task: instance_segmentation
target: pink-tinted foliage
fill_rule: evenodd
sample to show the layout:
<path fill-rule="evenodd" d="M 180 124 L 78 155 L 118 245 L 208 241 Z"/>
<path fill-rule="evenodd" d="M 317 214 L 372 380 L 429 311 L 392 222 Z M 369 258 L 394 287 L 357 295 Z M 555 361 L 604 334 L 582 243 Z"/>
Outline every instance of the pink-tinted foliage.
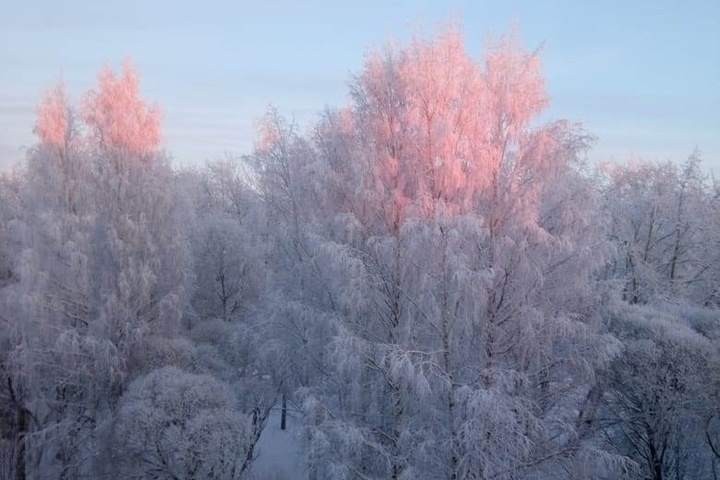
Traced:
<path fill-rule="evenodd" d="M 143 156 L 158 150 L 161 139 L 161 115 L 156 105 L 148 106 L 139 93 L 139 77 L 137 71 L 127 59 L 123 64 L 121 75 L 117 76 L 108 65 L 102 68 L 98 75 L 98 86 L 86 93 L 83 99 L 81 111 L 84 122 L 90 127 L 91 133 L 101 149 L 119 150 L 132 155 Z"/>
<path fill-rule="evenodd" d="M 548 105 L 549 100 L 545 91 L 544 79 L 541 73 L 541 64 L 537 54 L 524 52 L 517 44 L 516 38 L 512 34 L 501 38 L 496 42 L 491 42 L 485 57 L 484 83 L 490 94 L 490 107 L 495 115 L 497 134 L 515 136 L 529 126 L 530 121 Z"/>
<path fill-rule="evenodd" d="M 465 52 L 461 32 L 450 26 L 434 39 L 416 35 L 408 45 L 388 48 L 385 52 L 371 52 L 366 58 L 365 67 L 357 79 L 353 113 L 357 127 L 361 132 L 378 201 L 383 205 L 384 215 L 392 222 L 411 214 L 432 215 L 439 209 L 456 213 L 477 209 L 478 201 L 501 210 L 511 207 L 516 210 L 522 206 L 525 213 L 515 212 L 515 217 L 534 218 L 534 186 L 553 161 L 563 157 L 554 155 L 557 126 L 533 130 L 532 122 L 548 103 L 538 57 L 519 48 L 513 34 L 490 43 L 482 63 L 475 61 Z M 507 217 L 507 209 L 500 215 Z"/>
<path fill-rule="evenodd" d="M 486 116 L 487 126 L 489 135 L 481 151 L 479 175 L 483 182 L 492 186 L 496 193 L 515 188 L 527 178 L 529 172 L 545 159 L 540 155 L 526 156 L 527 148 L 533 148 L 537 154 L 536 141 L 549 138 L 544 133 L 531 133 L 530 124 L 548 103 L 538 55 L 524 52 L 518 45 L 513 34 L 493 42 L 489 42 L 485 56 L 482 83 L 484 93 L 482 106 Z"/>
<path fill-rule="evenodd" d="M 417 194 L 425 201 L 423 210 L 431 212 L 439 199 L 447 205 L 455 204 L 467 185 L 467 159 L 470 155 L 468 138 L 477 138 L 478 116 L 474 115 L 472 106 L 476 103 L 478 92 L 478 70 L 464 50 L 461 33 L 453 28 L 449 28 L 435 40 L 416 37 L 408 46 L 405 61 L 401 67 L 401 74 L 408 84 L 408 120 L 412 128 L 413 142 L 410 160 L 417 175 L 415 181 Z"/>
<path fill-rule="evenodd" d="M 42 142 L 51 145 L 64 149 L 70 139 L 72 122 L 71 109 L 69 102 L 66 95 L 64 84 L 60 83 L 47 91 L 44 96 L 42 101 L 36 110 L 36 124 L 34 130 Z"/>
<path fill-rule="evenodd" d="M 264 116 L 255 123 L 255 127 L 258 137 L 255 143 L 255 149 L 259 150 L 268 151 L 276 148 L 278 144 L 283 138 L 283 130 L 287 130 L 288 126 L 283 124 L 283 120 L 275 107 L 270 106 Z"/>
<path fill-rule="evenodd" d="M 398 222 L 407 203 L 405 196 L 405 183 L 408 179 L 401 175 L 400 167 L 406 155 L 405 149 L 408 134 L 407 105 L 407 97 L 405 84 L 398 71 L 397 63 L 401 63 L 403 59 L 395 54 L 389 47 L 384 56 L 377 52 L 370 52 L 366 57 L 365 68 L 358 78 L 357 91 L 357 104 L 354 113 L 357 119 L 355 122 L 366 137 L 367 168 L 372 180 L 371 189 L 382 204 L 386 224 L 393 229 L 398 229 Z"/>

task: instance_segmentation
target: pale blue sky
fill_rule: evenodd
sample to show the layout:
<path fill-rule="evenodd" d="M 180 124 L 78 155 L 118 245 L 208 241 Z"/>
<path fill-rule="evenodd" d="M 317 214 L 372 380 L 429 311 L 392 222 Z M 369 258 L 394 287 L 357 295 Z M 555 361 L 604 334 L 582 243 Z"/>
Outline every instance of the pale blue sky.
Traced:
<path fill-rule="evenodd" d="M 646 158 L 682 160 L 698 145 L 709 167 L 720 173 L 720 1 L 514 1 L 373 0 L 345 2 L 338 0 L 185 1 L 181 0 L 0 0 L 0 169 L 23 156 L 23 149 L 32 144 L 33 111 L 42 92 L 62 75 L 74 99 L 94 83 L 97 69 L 107 61 L 117 67 L 124 56 L 130 56 L 141 71 L 144 97 L 159 102 L 165 117 L 165 145 L 180 164 L 199 164 L 227 153 L 249 153 L 253 142 L 253 123 L 270 102 L 305 123 L 327 104 L 340 105 L 346 102 L 347 80 L 360 68 L 365 50 L 391 37 L 402 39 L 417 25 L 432 26 L 453 17 L 463 26 L 469 50 L 477 55 L 488 32 L 503 33 L 514 21 L 524 45 L 532 49 L 543 43 L 544 69 L 553 104 L 545 117 L 581 121 L 599 140 L 591 155 L 594 160 L 624 159 L 633 154 Z"/>

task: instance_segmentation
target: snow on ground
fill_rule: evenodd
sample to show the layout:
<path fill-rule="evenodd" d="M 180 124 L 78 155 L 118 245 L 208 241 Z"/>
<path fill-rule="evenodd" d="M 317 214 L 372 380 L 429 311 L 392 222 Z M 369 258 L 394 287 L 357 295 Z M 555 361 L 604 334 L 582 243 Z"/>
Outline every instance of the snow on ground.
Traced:
<path fill-rule="evenodd" d="M 305 476 L 304 458 L 300 438 L 302 431 L 302 418 L 288 414 L 287 423 L 287 429 L 284 431 L 280 429 L 281 414 L 279 408 L 272 411 L 267 424 L 257 445 L 257 459 L 253 462 L 251 479 L 256 480 L 303 480 Z"/>

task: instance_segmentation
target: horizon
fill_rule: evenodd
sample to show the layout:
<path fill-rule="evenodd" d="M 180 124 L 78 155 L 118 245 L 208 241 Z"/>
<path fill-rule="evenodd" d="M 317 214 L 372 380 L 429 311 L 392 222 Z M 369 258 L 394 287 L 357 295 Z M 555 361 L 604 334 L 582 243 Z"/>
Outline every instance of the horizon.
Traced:
<path fill-rule="evenodd" d="M 630 158 L 682 161 L 698 147 L 707 170 L 720 168 L 720 63 L 707 60 L 720 56 L 720 4 L 700 1 L 682 9 L 664 1 L 650 9 L 613 2 L 600 7 L 561 1 L 553 9 L 518 0 L 494 6 L 455 1 L 442 8 L 429 1 L 405 2 L 396 8 L 377 2 L 342 7 L 327 1 L 316 1 L 302 7 L 290 2 L 269 1 L 259 5 L 229 5 L 216 1 L 203 6 L 175 5 L 165 0 L 146 5 L 135 1 L 124 4 L 98 4 L 85 0 L 54 4 L 47 0 L 27 4 L 14 4 L 0 22 L 0 52 L 7 69 L 0 84 L 0 169 L 6 169 L 22 160 L 26 150 L 36 142 L 33 132 L 34 110 L 44 93 L 62 77 L 73 100 L 95 83 L 97 71 L 106 63 L 117 69 L 123 58 L 130 57 L 140 72 L 143 98 L 157 103 L 163 114 L 163 144 L 178 166 L 201 165 L 229 154 L 237 156 L 251 153 L 255 135 L 253 124 L 271 104 L 303 125 L 312 123 L 325 106 L 340 107 L 347 103 L 347 82 L 361 69 L 364 53 L 392 38 L 405 41 L 421 24 L 429 31 L 453 18 L 461 25 L 468 51 L 477 59 L 488 33 L 502 34 L 515 25 L 521 43 L 530 50 L 542 46 L 541 58 L 551 103 L 542 120 L 561 118 L 580 122 L 597 140 L 589 154 L 591 162 L 624 161 Z"/>

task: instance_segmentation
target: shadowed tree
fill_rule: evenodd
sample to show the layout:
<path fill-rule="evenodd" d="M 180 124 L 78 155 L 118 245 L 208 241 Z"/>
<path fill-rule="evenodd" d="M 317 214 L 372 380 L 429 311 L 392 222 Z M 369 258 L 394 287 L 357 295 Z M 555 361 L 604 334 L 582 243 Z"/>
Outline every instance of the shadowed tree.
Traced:
<path fill-rule="evenodd" d="M 174 368 L 166 368 L 154 371 L 132 383 L 119 402 L 117 419 L 113 428 L 111 457 L 115 460 L 106 474 L 131 479 L 151 478 L 173 480 L 208 478 L 223 480 L 234 480 L 242 478 L 244 459 L 247 455 L 250 438 L 250 419 L 235 410 L 230 388 L 208 375 L 193 375 Z"/>
<path fill-rule="evenodd" d="M 19 423 L 24 455 L 16 464 L 19 478 L 41 475 L 45 478 L 92 478 L 97 426 L 114 407 L 128 374 L 145 367 L 132 364 L 139 350 L 147 351 L 150 337 L 168 338 L 176 334 L 185 275 L 186 252 L 182 213 L 174 208 L 173 175 L 166 160 L 159 155 L 159 118 L 156 109 L 146 108 L 139 95 L 138 76 L 127 62 L 122 76 L 116 79 L 108 67 L 101 73 L 98 88 L 86 96 L 80 117 L 60 86 L 50 91 L 39 106 L 35 131 L 41 141 L 29 152 L 19 193 L 21 211 L 13 225 L 16 282 L 4 288 L 3 309 L 8 315 L 10 342 L 2 363 L 18 413 L 23 411 L 23 421 Z"/>

